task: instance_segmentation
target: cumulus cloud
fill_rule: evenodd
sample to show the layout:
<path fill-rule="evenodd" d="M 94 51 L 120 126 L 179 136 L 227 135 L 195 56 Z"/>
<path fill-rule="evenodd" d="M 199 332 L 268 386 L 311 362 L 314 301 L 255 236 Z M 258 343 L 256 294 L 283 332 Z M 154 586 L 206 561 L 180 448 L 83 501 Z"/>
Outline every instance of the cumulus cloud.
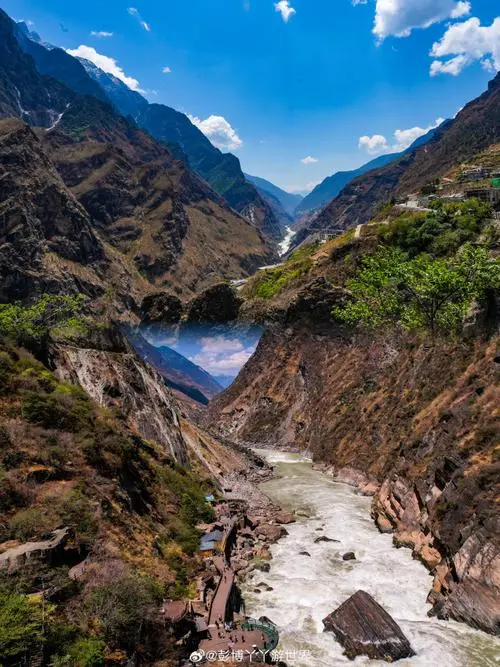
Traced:
<path fill-rule="evenodd" d="M 129 7 L 127 10 L 130 15 L 134 17 L 145 31 L 150 32 L 151 30 L 151 26 L 145 21 L 143 19 L 140 13 L 137 8 L 133 7 Z"/>
<path fill-rule="evenodd" d="M 394 140 L 391 144 L 384 135 L 379 134 L 375 134 L 371 136 L 366 135 L 359 137 L 358 147 L 367 152 L 371 157 L 388 153 L 393 153 L 404 151 L 420 137 L 426 134 L 431 130 L 439 126 L 445 120 L 442 118 L 437 118 L 435 123 L 425 128 L 417 126 L 403 130 L 399 129 L 395 130 L 394 135 Z"/>
<path fill-rule="evenodd" d="M 313 164 L 318 162 L 318 159 L 311 156 L 306 156 L 300 160 L 302 164 L 307 165 Z"/>
<path fill-rule="evenodd" d="M 90 34 L 91 36 L 99 38 L 108 38 L 113 37 L 114 33 L 113 32 L 101 31 L 91 31 Z"/>
<path fill-rule="evenodd" d="M 205 353 L 200 353 L 189 358 L 190 361 L 201 367 L 212 375 L 236 375 L 245 364 L 249 360 L 253 353 L 254 349 L 247 349 L 225 356 L 220 356 L 215 354 Z"/>
<path fill-rule="evenodd" d="M 484 69 L 493 72 L 500 70 L 500 17 L 495 18 L 490 26 L 482 26 L 478 18 L 472 17 L 466 21 L 450 25 L 441 39 L 433 44 L 430 54 L 434 59 L 429 70 L 432 77 L 441 74 L 456 76 L 466 67 L 474 62 L 479 60 Z"/>
<path fill-rule="evenodd" d="M 291 6 L 289 0 L 281 0 L 274 4 L 275 10 L 280 13 L 284 22 L 287 23 L 292 16 L 296 14 L 296 10 Z"/>
<path fill-rule="evenodd" d="M 412 30 L 418 28 L 426 28 L 435 23 L 450 19 L 457 19 L 468 15 L 471 9 L 470 2 L 462 0 L 376 0 L 375 20 L 373 32 L 379 40 L 384 40 L 387 36 L 405 37 L 409 36 Z M 355 4 L 364 4 L 357 1 Z"/>
<path fill-rule="evenodd" d="M 77 49 L 67 49 L 67 53 L 75 57 L 83 58 L 90 61 L 105 72 L 111 74 L 122 81 L 124 83 L 131 89 L 135 91 L 141 91 L 139 81 L 132 77 L 126 75 L 122 68 L 118 65 L 117 61 L 113 58 L 99 53 L 92 47 L 84 45 L 80 45 Z"/>
<path fill-rule="evenodd" d="M 228 339 L 221 335 L 212 338 L 208 337 L 201 339 L 202 348 L 202 352 L 207 353 L 216 353 L 220 354 L 228 352 L 237 352 L 244 349 L 243 343 L 238 339 Z"/>
<path fill-rule="evenodd" d="M 243 142 L 236 131 L 224 117 L 220 116 L 212 115 L 203 120 L 197 117 L 188 114 L 189 119 L 217 147 L 222 150 L 229 151 L 236 150 L 242 146 Z"/>
<path fill-rule="evenodd" d="M 171 73 L 172 71 L 172 69 L 170 67 L 166 66 L 162 68 L 162 73 L 167 74 Z"/>

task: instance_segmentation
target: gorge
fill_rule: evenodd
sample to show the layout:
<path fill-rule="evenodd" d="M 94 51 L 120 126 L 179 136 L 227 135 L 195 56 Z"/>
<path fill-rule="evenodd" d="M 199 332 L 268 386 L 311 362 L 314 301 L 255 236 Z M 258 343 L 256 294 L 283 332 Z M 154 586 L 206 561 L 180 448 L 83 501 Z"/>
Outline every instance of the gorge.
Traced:
<path fill-rule="evenodd" d="M 197 648 L 277 647 L 289 667 L 336 666 L 350 663 L 332 632 L 323 632 L 322 621 L 360 589 L 372 595 L 401 627 L 416 655 L 401 661 L 407 666 L 493 667 L 500 658 L 500 427 L 500 261 L 500 75 L 452 118 L 421 134 L 405 150 L 383 154 L 359 169 L 335 173 L 304 199 L 242 170 L 238 157 L 220 149 L 221 116 L 207 118 L 219 128 L 211 143 L 207 122 L 145 98 L 146 93 L 106 60 L 102 68 L 79 54 L 44 42 L 28 25 L 0 11 L 0 665 L 36 667 L 188 667 Z M 148 38 L 150 26 L 130 7 L 127 15 Z M 296 161 L 306 170 L 319 161 L 310 155 Z M 242 140 L 222 123 L 237 149 Z M 383 664 L 358 657 L 355 664 Z M 108 31 L 91 36 L 111 40 Z"/>

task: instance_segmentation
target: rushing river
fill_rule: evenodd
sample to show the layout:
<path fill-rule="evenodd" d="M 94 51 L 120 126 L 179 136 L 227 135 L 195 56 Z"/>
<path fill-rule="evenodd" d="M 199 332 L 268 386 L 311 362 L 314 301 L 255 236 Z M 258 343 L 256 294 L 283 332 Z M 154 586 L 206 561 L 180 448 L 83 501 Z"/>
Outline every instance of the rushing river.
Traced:
<path fill-rule="evenodd" d="M 379 533 L 370 517 L 370 499 L 356 493 L 355 489 L 332 481 L 320 472 L 314 470 L 309 462 L 297 455 L 278 452 L 260 451 L 275 466 L 279 477 L 263 484 L 261 488 L 271 499 L 285 509 L 294 510 L 306 515 L 287 528 L 289 535 L 272 547 L 273 558 L 269 573 L 255 572 L 244 588 L 247 611 L 252 617 L 267 616 L 279 626 L 282 657 L 291 667 L 335 667 L 348 664 L 379 666 L 388 664 L 359 656 L 353 663 L 344 656 L 332 633 L 323 632 L 322 619 L 358 589 L 366 590 L 395 618 L 410 641 L 417 656 L 396 663 L 402 667 L 492 667 L 500 662 L 500 641 L 486 634 L 459 623 L 428 618 L 426 597 L 432 583 L 431 577 L 423 565 L 412 559 L 410 550 L 393 548 L 391 536 Z M 357 561 L 342 561 L 342 555 L 348 551 L 355 551 Z M 272 587 L 272 591 L 253 592 L 261 581 Z M 314 543 L 314 539 L 322 535 L 341 541 Z M 306 550 L 311 556 L 299 555 Z"/>

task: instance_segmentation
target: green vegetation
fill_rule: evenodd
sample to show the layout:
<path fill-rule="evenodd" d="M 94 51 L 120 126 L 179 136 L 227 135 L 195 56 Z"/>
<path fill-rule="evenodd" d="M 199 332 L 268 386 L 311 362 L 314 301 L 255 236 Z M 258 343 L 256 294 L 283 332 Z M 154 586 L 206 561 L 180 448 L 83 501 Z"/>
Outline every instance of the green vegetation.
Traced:
<path fill-rule="evenodd" d="M 80 314 L 83 302 L 83 296 L 57 296 L 45 294 L 37 301 L 28 307 L 18 303 L 0 304 L 0 334 L 20 344 L 24 345 L 34 341 L 40 341 L 51 333 L 56 336 L 67 337 L 73 337 L 86 331 L 85 321 Z"/>
<path fill-rule="evenodd" d="M 412 259 L 399 248 L 390 247 L 381 249 L 374 254 L 365 258 L 358 275 L 346 284 L 354 299 L 345 307 L 334 309 L 333 315 L 340 320 L 350 324 L 359 323 L 368 327 L 379 327 L 385 325 L 397 325 L 409 330 L 426 329 L 433 333 L 440 331 L 447 333 L 458 330 L 474 299 L 481 299 L 488 288 L 494 288 L 500 286 L 500 262 L 489 258 L 487 251 L 480 247 L 474 247 L 468 244 L 454 257 L 436 260 L 426 253 Z"/>
<path fill-rule="evenodd" d="M 249 286 L 249 297 L 267 299 L 271 299 L 290 283 L 294 280 L 307 274 L 311 269 L 313 265 L 312 256 L 318 248 L 318 244 L 311 244 L 295 250 L 284 264 L 273 269 L 269 269 L 259 272 L 254 278 Z"/>
<path fill-rule="evenodd" d="M 491 209 L 489 205 L 477 199 L 471 199 L 464 202 L 448 203 L 438 201 L 431 204 L 434 212 L 406 212 L 397 218 L 381 232 L 381 238 L 391 245 L 397 246 L 413 257 L 423 252 L 427 252 L 435 256 L 447 256 L 457 251 L 460 246 L 477 238 L 484 226 L 486 221 L 491 217 Z"/>
<path fill-rule="evenodd" d="M 26 597 L 13 593 L 0 593 L 0 665 L 5 661 L 8 664 L 20 664 L 24 657 L 41 645 L 43 640 L 42 623 L 42 611 L 40 605 L 35 602 L 28 601 Z"/>
<path fill-rule="evenodd" d="M 93 619 L 99 626 L 106 641 L 112 645 L 124 646 L 130 649 L 135 649 L 140 641 L 144 627 L 161 602 L 163 591 L 153 579 L 149 577 L 134 575 L 130 575 L 117 581 L 90 591 L 83 602 L 83 606 L 89 622 Z"/>

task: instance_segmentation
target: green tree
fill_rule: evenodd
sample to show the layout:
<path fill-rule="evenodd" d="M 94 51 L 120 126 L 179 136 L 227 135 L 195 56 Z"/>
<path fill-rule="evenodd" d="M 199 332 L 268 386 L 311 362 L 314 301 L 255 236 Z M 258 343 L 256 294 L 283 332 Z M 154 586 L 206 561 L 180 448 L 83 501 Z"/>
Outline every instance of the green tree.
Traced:
<path fill-rule="evenodd" d="M 2 593 L 0 597 L 0 664 L 4 661 L 10 663 L 16 659 L 20 659 L 41 644 L 43 640 L 42 623 L 42 610 L 38 604 L 28 602 L 24 596 L 12 593 Z"/>
<path fill-rule="evenodd" d="M 454 258 L 435 259 L 425 253 L 411 260 L 398 248 L 384 248 L 364 260 L 362 267 L 357 277 L 347 283 L 353 299 L 345 308 L 335 308 L 332 314 L 340 320 L 350 324 L 359 323 L 368 327 L 396 324 L 406 329 L 427 329 L 433 334 L 438 331 L 449 332 L 458 330 L 474 299 L 482 298 L 486 289 L 497 287 L 500 283 L 500 262 L 489 257 L 486 249 L 466 244 Z"/>
<path fill-rule="evenodd" d="M 28 307 L 18 303 L 0 304 L 0 334 L 10 338 L 20 344 L 24 344 L 31 341 L 40 341 L 50 333 L 57 335 L 72 335 L 84 332 L 85 328 L 85 323 L 81 315 L 83 300 L 83 295 L 69 296 L 57 296 L 45 294 L 38 300 Z"/>

